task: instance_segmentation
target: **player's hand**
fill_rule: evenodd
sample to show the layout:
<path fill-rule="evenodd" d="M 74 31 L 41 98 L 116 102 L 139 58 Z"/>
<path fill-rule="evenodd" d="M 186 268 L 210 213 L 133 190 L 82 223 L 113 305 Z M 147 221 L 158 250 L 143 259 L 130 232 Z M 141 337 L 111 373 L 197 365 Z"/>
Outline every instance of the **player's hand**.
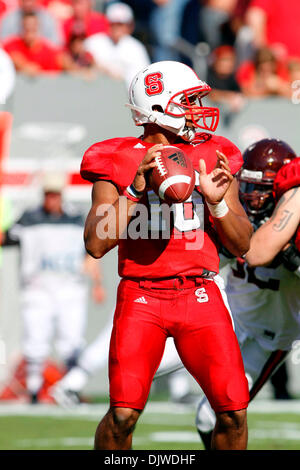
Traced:
<path fill-rule="evenodd" d="M 216 153 L 218 159 L 215 167 L 210 174 L 206 174 L 206 165 L 204 160 L 200 158 L 199 165 L 199 185 L 202 193 L 208 203 L 213 204 L 218 204 L 222 200 L 231 184 L 233 180 L 233 176 L 231 173 L 228 160 L 226 156 L 222 153 L 217 150 Z"/>
<path fill-rule="evenodd" d="M 297 273 L 298 277 L 300 273 L 299 269 L 300 267 L 300 254 L 293 240 L 292 240 L 287 244 L 285 246 L 281 252 L 281 256 L 282 262 L 286 269 L 290 270 L 289 271 Z"/>
<path fill-rule="evenodd" d="M 157 156 L 161 156 L 161 151 L 164 145 L 160 144 L 156 144 L 151 147 L 147 152 L 144 158 L 140 164 L 134 179 L 133 184 L 134 188 L 139 192 L 145 191 L 147 185 L 146 176 L 147 172 L 152 169 L 156 166 L 156 162 L 154 160 Z"/>

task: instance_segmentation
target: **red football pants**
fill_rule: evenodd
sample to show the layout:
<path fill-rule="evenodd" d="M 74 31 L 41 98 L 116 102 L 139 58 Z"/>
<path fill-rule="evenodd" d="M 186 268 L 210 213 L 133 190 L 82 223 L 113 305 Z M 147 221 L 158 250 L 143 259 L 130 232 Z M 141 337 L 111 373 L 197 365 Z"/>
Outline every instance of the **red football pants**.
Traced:
<path fill-rule="evenodd" d="M 197 283 L 190 280 L 176 289 L 168 288 L 160 289 L 159 282 L 154 285 L 146 281 L 147 287 L 140 287 L 146 282 L 137 282 L 129 280 L 122 280 L 118 289 L 117 303 L 111 339 L 109 359 L 110 402 L 113 407 L 126 407 L 142 410 L 146 403 L 153 378 L 162 358 L 167 337 L 172 335 L 177 350 L 184 365 L 199 384 L 215 412 L 243 409 L 247 407 L 249 399 L 248 385 L 245 375 L 240 349 L 233 328 L 231 316 L 224 303 L 220 289 L 214 280 L 198 279 Z"/>

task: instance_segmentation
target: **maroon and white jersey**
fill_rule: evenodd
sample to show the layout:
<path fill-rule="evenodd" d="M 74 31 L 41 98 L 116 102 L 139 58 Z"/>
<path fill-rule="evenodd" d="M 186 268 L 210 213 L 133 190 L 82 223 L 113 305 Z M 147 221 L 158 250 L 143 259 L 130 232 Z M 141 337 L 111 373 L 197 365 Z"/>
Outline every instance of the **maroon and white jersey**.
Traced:
<path fill-rule="evenodd" d="M 148 238 L 142 237 L 133 238 L 129 236 L 125 239 L 119 239 L 119 273 L 120 277 L 141 278 L 160 278 L 178 276 L 198 276 L 207 271 L 215 273 L 219 272 L 218 239 L 217 234 L 214 228 L 212 219 L 202 197 L 199 187 L 199 159 L 205 159 L 208 174 L 213 170 L 217 161 L 216 150 L 220 151 L 227 156 L 232 174 L 237 173 L 243 162 L 239 149 L 231 142 L 223 137 L 203 133 L 191 143 L 182 142 L 174 146 L 184 151 L 192 161 L 196 174 L 195 189 L 190 199 L 183 203 L 171 204 L 172 222 L 168 238 L 162 235 L 165 229 L 164 222 L 162 218 L 162 207 L 158 197 L 154 192 L 149 190 L 141 200 L 141 204 L 145 205 L 148 209 Z M 85 152 L 81 166 L 81 176 L 85 179 L 94 182 L 101 180 L 109 181 L 116 186 L 120 194 L 132 183 L 139 165 L 149 148 L 154 145 L 134 137 L 110 139 L 93 145 Z"/>
<path fill-rule="evenodd" d="M 254 337 L 263 349 L 273 351 L 278 349 L 287 350 L 291 349 L 293 341 L 300 339 L 300 280 L 295 274 L 289 271 L 282 265 L 275 267 L 249 267 L 242 259 L 230 260 L 231 268 L 226 280 L 226 293 L 233 318 L 238 338 L 241 343 L 248 337 Z"/>

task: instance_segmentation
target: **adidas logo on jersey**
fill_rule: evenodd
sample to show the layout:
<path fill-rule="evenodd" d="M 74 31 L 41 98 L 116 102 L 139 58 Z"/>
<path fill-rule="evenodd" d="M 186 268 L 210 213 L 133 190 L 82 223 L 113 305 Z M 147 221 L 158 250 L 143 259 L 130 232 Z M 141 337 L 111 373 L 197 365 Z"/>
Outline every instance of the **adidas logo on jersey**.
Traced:
<path fill-rule="evenodd" d="M 140 143 L 137 143 L 133 148 L 137 149 L 142 148 L 140 149 L 144 148 L 142 149 L 147 148 L 145 146 Z"/>
<path fill-rule="evenodd" d="M 139 303 L 146 304 L 148 303 L 146 299 L 142 296 L 143 297 L 140 297 L 134 300 L 134 302 Z"/>

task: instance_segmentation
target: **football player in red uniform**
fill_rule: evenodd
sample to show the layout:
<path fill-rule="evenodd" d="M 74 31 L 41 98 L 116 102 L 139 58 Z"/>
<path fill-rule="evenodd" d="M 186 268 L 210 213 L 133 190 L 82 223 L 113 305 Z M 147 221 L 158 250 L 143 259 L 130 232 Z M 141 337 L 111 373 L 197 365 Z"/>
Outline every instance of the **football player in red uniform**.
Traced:
<path fill-rule="evenodd" d="M 109 354 L 110 408 L 98 426 L 95 437 L 95 449 L 131 449 L 134 426 L 146 404 L 152 380 L 162 357 L 167 336 L 172 336 L 183 363 L 205 392 L 217 416 L 213 439 L 213 449 L 245 449 L 247 445 L 247 431 L 246 412 L 249 398 L 243 363 L 221 281 L 218 275 L 218 247 L 221 242 L 235 256 L 241 256 L 248 250 L 252 227 L 239 200 L 237 183 L 234 176 L 243 164 L 241 154 L 235 145 L 225 138 L 212 135 L 218 124 L 218 109 L 203 106 L 201 99 L 209 93 L 210 87 L 199 79 L 193 70 L 180 62 L 164 61 L 152 64 L 138 73 L 133 80 L 129 92 L 129 103 L 135 124 L 145 128 L 142 137 L 113 138 L 93 145 L 85 152 L 81 167 L 81 176 L 93 182 L 92 206 L 86 220 L 85 241 L 87 251 L 97 259 L 118 245 L 120 282 Z M 183 151 L 192 160 L 196 175 L 195 190 L 188 201 L 171 205 L 171 229 L 165 237 L 166 220 L 159 199 L 148 186 L 147 177 L 164 145 L 174 145 Z M 138 216 L 146 207 L 149 214 L 149 226 Z"/>

